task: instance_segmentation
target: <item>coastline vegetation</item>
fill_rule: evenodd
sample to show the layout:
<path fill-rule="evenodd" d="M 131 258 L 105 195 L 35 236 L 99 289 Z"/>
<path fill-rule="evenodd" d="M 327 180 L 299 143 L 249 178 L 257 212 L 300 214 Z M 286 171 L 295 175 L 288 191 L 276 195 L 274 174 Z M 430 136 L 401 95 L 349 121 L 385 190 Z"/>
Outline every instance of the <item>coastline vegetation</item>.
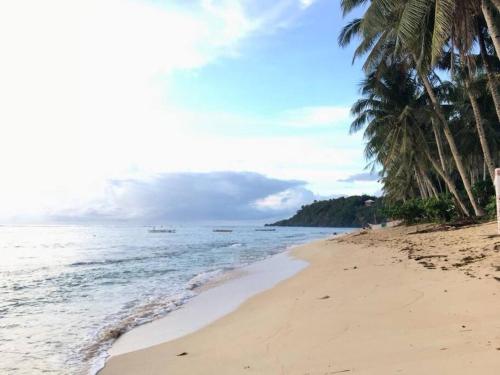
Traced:
<path fill-rule="evenodd" d="M 467 217 L 485 217 L 494 211 L 493 184 L 495 169 L 500 160 L 500 0 L 341 0 L 341 7 L 346 16 L 357 8 L 363 11 L 361 17 L 350 20 L 339 35 L 338 41 L 341 46 L 357 43 L 354 60 L 364 58 L 365 79 L 360 83 L 360 98 L 352 106 L 353 121 L 350 132 L 363 132 L 366 141 L 365 154 L 371 168 L 379 171 L 387 217 L 400 218 L 408 222 L 425 221 L 447 221 Z"/>
<path fill-rule="evenodd" d="M 288 219 L 279 221 L 269 225 L 274 226 L 291 226 L 314 227 L 363 227 L 370 223 L 385 221 L 386 214 L 383 209 L 383 199 L 372 196 L 365 195 L 357 196 L 342 197 L 333 199 L 317 201 L 311 204 L 302 206 L 300 210 L 292 217 Z M 366 204 L 367 201 L 374 201 L 370 206 Z"/>

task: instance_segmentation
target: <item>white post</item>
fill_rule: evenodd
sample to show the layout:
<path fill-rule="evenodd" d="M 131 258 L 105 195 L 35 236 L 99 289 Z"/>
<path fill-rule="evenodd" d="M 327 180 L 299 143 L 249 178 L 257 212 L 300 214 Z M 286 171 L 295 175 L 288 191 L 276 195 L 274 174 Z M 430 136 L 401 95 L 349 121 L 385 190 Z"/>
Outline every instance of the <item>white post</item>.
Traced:
<path fill-rule="evenodd" d="M 495 180 L 494 185 L 495 183 L 496 200 L 497 220 L 497 228 L 499 235 L 500 233 L 500 168 L 496 168 L 495 171 Z"/>

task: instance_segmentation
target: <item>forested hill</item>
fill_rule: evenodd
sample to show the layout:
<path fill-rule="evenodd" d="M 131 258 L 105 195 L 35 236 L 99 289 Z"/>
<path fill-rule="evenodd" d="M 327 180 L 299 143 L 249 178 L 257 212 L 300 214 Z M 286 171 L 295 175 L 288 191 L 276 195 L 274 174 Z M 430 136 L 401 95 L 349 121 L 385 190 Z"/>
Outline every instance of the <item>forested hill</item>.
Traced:
<path fill-rule="evenodd" d="M 293 217 L 268 225 L 273 226 L 295 226 L 318 227 L 361 227 L 374 222 L 374 213 L 379 213 L 379 206 L 381 206 L 381 199 L 371 196 L 363 195 L 361 196 L 352 196 L 320 201 L 316 201 L 311 204 L 303 206 Z M 375 202 L 371 207 L 367 207 L 364 202 L 368 200 L 374 200 Z M 376 218 L 379 223 L 382 218 L 378 214 Z"/>

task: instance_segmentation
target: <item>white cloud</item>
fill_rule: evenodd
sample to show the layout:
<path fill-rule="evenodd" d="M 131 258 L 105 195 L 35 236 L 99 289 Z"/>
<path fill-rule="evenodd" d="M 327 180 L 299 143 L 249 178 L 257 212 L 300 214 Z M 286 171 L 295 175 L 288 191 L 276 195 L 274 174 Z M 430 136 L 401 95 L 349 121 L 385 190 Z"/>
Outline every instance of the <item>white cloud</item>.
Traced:
<path fill-rule="evenodd" d="M 312 201 L 313 194 L 303 187 L 304 181 L 275 179 L 260 174 L 245 172 L 229 172 L 187 173 L 163 173 L 147 180 L 130 179 L 110 181 L 104 194 L 92 203 L 63 210 L 55 210 L 47 215 L 53 220 L 74 221 L 130 220 L 146 222 L 165 221 L 232 220 L 248 220 L 269 218 L 278 216 L 285 217 L 292 214 L 302 205 Z"/>
<path fill-rule="evenodd" d="M 299 0 L 300 4 L 302 8 L 307 8 L 311 6 L 315 1 L 316 0 Z"/>
<path fill-rule="evenodd" d="M 294 187 L 268 196 L 264 198 L 260 199 L 255 202 L 255 207 L 262 211 L 267 212 L 278 211 L 276 212 L 288 211 L 293 212 L 305 204 L 311 203 L 316 197 L 311 191 L 302 187 Z"/>
<path fill-rule="evenodd" d="M 165 87 L 172 72 L 202 67 L 224 56 L 238 56 L 242 42 L 257 34 L 273 32 L 291 23 L 300 7 L 296 0 L 283 0 L 278 2 L 214 1 L 149 2 L 145 0 L 18 0 L 0 2 L 0 44 L 3 48 L 0 63 L 0 122 L 2 129 L 0 140 L 0 169 L 2 176 L 0 191 L 0 219 L 22 215 L 34 215 L 89 204 L 106 191 L 110 179 L 131 177 L 143 180 L 158 173 L 187 171 L 250 170 L 284 179 L 313 179 L 315 188 L 331 189 L 330 182 L 342 177 L 345 162 L 336 170 L 337 160 L 353 160 L 360 157 L 353 148 L 332 149 L 333 142 L 313 137 L 307 138 L 254 136 L 250 137 L 210 135 L 200 133 L 200 126 L 224 118 L 228 124 L 233 121 L 248 124 L 263 119 L 246 119 L 228 114 L 208 115 L 178 110 L 165 99 Z M 290 126 L 327 126 L 344 118 L 343 109 L 332 107 L 308 107 L 277 115 L 273 125 Z"/>
<path fill-rule="evenodd" d="M 377 172 L 371 173 L 373 172 L 365 172 L 361 173 L 358 173 L 350 175 L 344 178 L 337 180 L 340 182 L 352 183 L 357 182 L 364 182 L 377 181 L 381 178 L 380 177 Z"/>
<path fill-rule="evenodd" d="M 289 129 L 292 134 L 294 130 L 301 129 L 313 129 L 317 128 L 330 129 L 334 130 L 334 127 L 344 128 L 346 135 L 348 127 L 351 120 L 350 113 L 350 107 L 344 106 L 328 106 L 312 106 L 295 108 L 262 117 L 261 116 L 244 114 L 244 116 L 236 113 L 224 112 L 200 112 L 194 113 L 177 111 L 177 115 L 194 124 L 203 124 L 202 128 L 210 127 L 217 129 L 232 130 L 245 127 L 257 130 L 274 128 Z"/>
<path fill-rule="evenodd" d="M 307 107 L 291 110 L 284 114 L 283 120 L 285 124 L 289 126 L 302 127 L 327 126 L 338 125 L 336 124 L 346 125 L 346 124 L 350 118 L 350 107 L 340 106 L 314 106 L 310 107 Z"/>

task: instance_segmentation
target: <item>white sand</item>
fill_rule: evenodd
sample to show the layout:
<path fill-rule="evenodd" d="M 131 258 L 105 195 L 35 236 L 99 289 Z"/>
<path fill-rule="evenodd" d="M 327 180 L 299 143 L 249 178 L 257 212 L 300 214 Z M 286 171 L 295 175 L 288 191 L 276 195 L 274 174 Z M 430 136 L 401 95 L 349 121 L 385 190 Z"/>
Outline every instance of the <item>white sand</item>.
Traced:
<path fill-rule="evenodd" d="M 211 323 L 234 310 L 246 300 L 256 294 L 274 286 L 279 282 L 290 277 L 308 265 L 306 261 L 290 257 L 289 250 L 250 265 L 236 271 L 235 277 L 231 277 L 226 281 L 204 291 L 195 297 L 184 306 L 163 318 L 135 328 L 118 339 L 109 352 L 112 357 L 118 355 L 152 346 L 178 338 L 193 332 Z"/>
<path fill-rule="evenodd" d="M 457 230 L 418 234 L 409 234 L 416 228 L 400 228 L 349 237 L 336 241 L 322 241 L 301 247 L 293 253 L 311 264 L 294 276 L 244 302 L 238 309 L 193 333 L 149 348 L 113 356 L 107 363 L 101 375 L 202 375 L 275 374 L 298 375 L 352 374 L 375 375 L 403 374 L 408 375 L 495 375 L 500 373 L 500 240 L 496 235 L 496 224 L 489 224 Z M 217 305 L 213 317 L 230 309 Z M 145 337 L 138 337 L 139 341 L 154 342 Z M 162 332 L 154 335 L 172 338 Z M 166 323 L 159 331 L 168 328 Z"/>

